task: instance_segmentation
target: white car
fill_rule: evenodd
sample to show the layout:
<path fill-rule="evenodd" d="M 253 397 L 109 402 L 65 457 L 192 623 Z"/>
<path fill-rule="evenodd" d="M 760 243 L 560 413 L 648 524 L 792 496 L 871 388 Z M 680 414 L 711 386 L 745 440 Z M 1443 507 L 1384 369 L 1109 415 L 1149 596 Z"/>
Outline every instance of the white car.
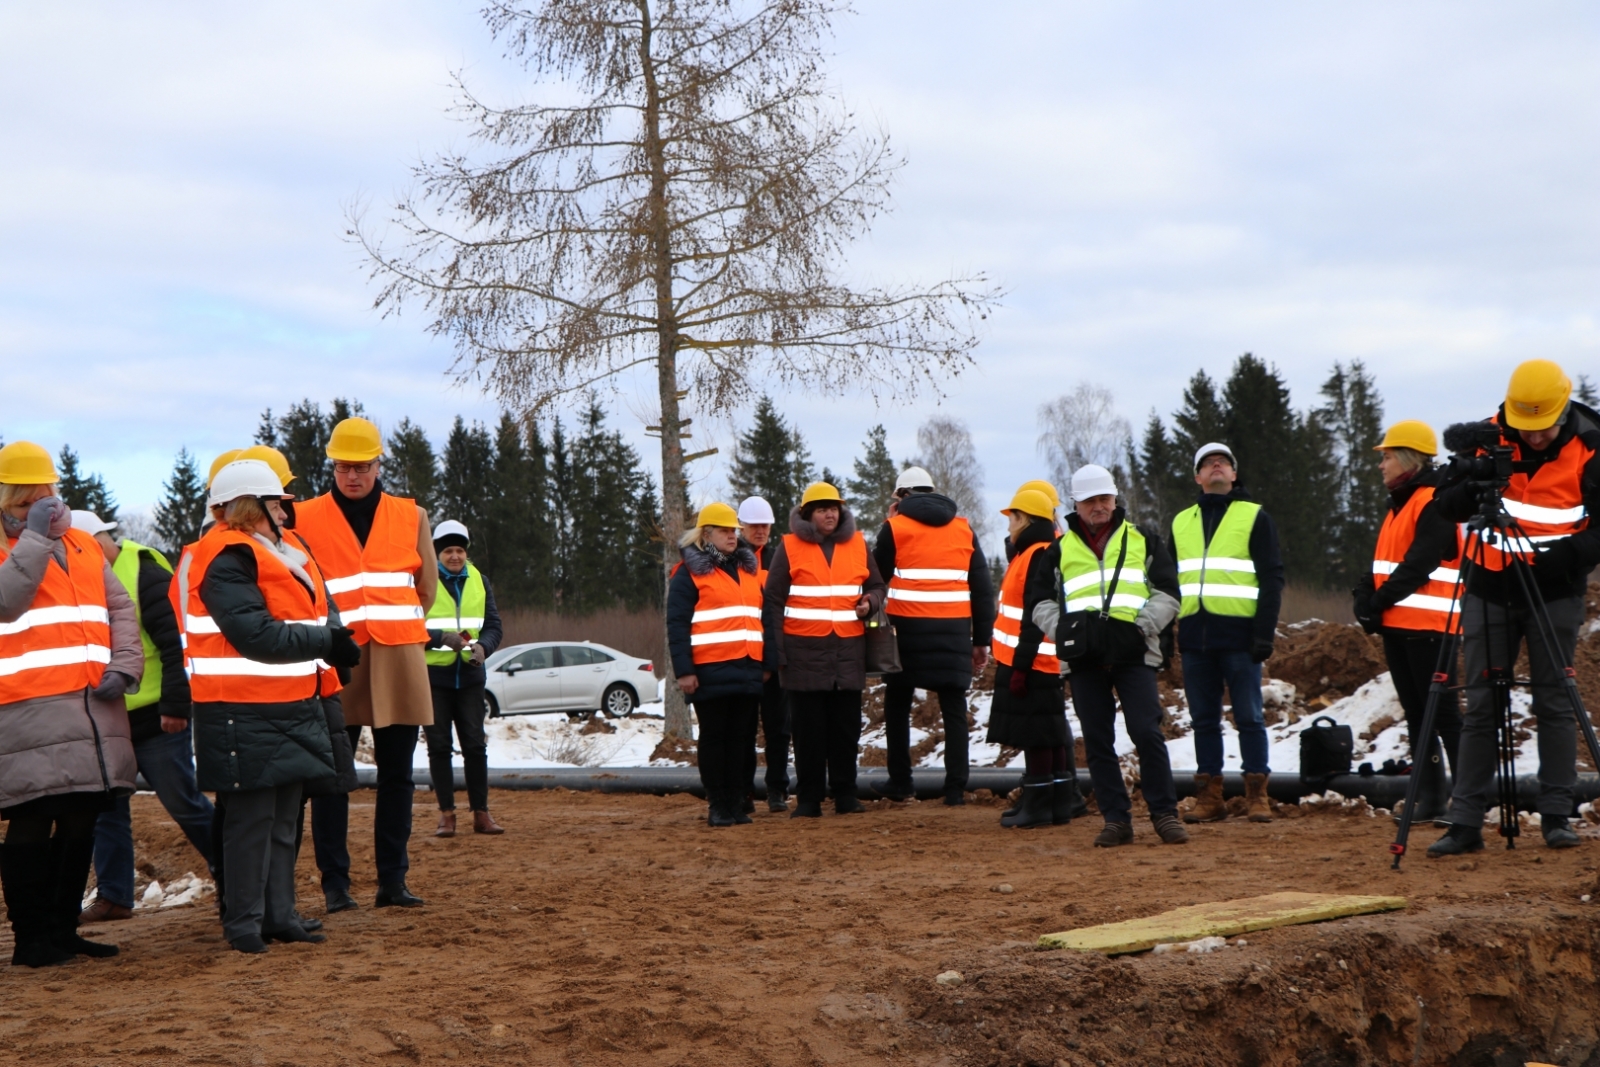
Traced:
<path fill-rule="evenodd" d="M 644 696 L 655 699 L 657 684 L 652 661 L 630 656 L 615 649 L 590 642 L 539 642 L 501 647 L 486 660 L 486 699 L 490 716 L 551 712 L 563 712 L 573 717 L 586 716 L 598 709 L 613 719 L 629 716 L 641 703 Z"/>

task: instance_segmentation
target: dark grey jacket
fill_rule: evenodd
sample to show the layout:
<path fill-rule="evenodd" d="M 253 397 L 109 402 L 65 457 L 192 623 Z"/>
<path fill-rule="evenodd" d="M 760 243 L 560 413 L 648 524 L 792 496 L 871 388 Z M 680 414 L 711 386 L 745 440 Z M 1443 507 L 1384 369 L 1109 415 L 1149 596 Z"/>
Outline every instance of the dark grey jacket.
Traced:
<path fill-rule="evenodd" d="M 823 637 L 794 636 L 783 632 L 784 611 L 791 585 L 790 566 L 784 543 L 780 539 L 771 561 L 765 588 L 763 618 L 765 659 L 769 670 L 777 671 L 783 689 L 797 691 L 861 690 L 865 688 L 865 637 L 843 638 L 833 634 Z M 812 521 L 801 518 L 798 507 L 790 514 L 790 532 L 801 540 L 821 545 L 824 555 L 831 563 L 834 546 L 857 536 L 856 522 L 848 507 L 841 507 L 841 519 L 833 534 L 824 539 Z M 882 606 L 886 589 L 870 550 L 867 554 L 868 576 L 862 591 L 871 598 L 874 612 Z"/>

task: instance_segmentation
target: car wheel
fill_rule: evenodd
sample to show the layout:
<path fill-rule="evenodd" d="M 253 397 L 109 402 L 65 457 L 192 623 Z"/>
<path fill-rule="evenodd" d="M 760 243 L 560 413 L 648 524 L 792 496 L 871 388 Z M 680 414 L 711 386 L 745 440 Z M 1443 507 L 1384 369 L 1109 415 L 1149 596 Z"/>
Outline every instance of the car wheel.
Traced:
<path fill-rule="evenodd" d="M 500 707 L 496 698 L 493 693 L 485 692 L 485 699 L 487 707 L 487 713 L 489 718 L 497 718 L 501 717 L 501 712 Z"/>
<path fill-rule="evenodd" d="M 633 690 L 625 684 L 618 683 L 607 687 L 602 698 L 602 709 L 606 716 L 613 719 L 629 717 L 638 706 L 638 699 Z"/>

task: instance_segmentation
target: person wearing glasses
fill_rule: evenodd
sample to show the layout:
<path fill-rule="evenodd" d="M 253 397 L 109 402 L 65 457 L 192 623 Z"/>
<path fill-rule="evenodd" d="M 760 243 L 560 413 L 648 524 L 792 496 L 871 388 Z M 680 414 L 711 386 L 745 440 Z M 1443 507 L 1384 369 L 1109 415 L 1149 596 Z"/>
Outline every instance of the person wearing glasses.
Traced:
<path fill-rule="evenodd" d="M 412 826 L 412 766 L 420 728 L 434 723 L 433 702 L 425 654 L 429 640 L 425 619 L 438 591 L 438 566 L 428 515 L 413 500 L 384 493 L 381 482 L 382 440 L 376 425 L 360 417 L 342 420 L 332 431 L 326 450 L 335 474 L 331 491 L 296 506 L 295 531 L 307 545 L 326 578 L 329 594 L 364 652 L 341 696 L 352 743 L 357 742 L 361 725 L 371 727 L 378 775 L 374 828 L 378 887 L 376 906 L 420 906 L 425 902 L 407 890 L 408 844 Z M 313 829 L 319 840 L 344 841 L 348 825 L 348 799 L 330 795 L 313 804 Z M 357 906 L 349 893 L 348 854 L 345 850 L 343 878 L 324 873 L 324 893 L 330 913 Z"/>

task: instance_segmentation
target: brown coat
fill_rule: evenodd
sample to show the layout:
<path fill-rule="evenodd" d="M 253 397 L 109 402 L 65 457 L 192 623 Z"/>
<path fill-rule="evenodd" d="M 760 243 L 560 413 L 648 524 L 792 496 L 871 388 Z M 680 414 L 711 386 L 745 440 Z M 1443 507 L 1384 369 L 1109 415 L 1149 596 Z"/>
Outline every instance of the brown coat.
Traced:
<path fill-rule="evenodd" d="M 381 645 L 373 641 L 363 647 L 361 663 L 352 671 L 351 681 L 340 694 L 347 725 L 379 728 L 392 725 L 430 726 L 433 721 L 431 692 L 425 657 L 426 643 L 399 646 Z M 418 599 L 425 613 L 432 607 L 438 588 L 438 563 L 432 540 L 430 520 L 425 510 L 419 507 L 418 553 L 422 560 L 415 576 Z"/>

